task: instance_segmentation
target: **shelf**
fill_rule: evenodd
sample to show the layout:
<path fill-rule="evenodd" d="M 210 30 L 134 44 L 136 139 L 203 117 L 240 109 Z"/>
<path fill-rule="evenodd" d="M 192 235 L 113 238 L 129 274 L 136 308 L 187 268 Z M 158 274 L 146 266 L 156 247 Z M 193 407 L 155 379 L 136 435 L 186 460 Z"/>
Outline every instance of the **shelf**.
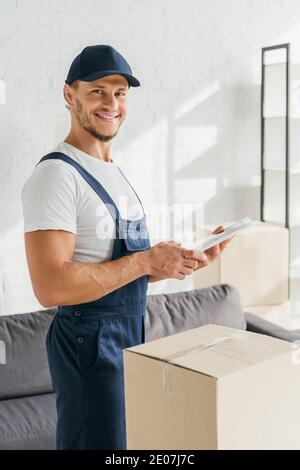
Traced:
<path fill-rule="evenodd" d="M 286 170 L 285 169 L 277 168 L 263 168 L 264 171 L 277 172 L 284 172 L 285 174 Z M 300 175 L 300 168 L 293 168 L 288 170 L 289 174 Z"/>
<path fill-rule="evenodd" d="M 264 65 L 264 85 L 263 108 L 263 117 L 267 118 L 275 116 L 276 117 L 281 117 L 286 116 L 286 79 L 287 63 L 272 65 Z"/>
<path fill-rule="evenodd" d="M 266 66 L 282 64 L 286 64 L 287 60 L 287 53 L 286 48 L 281 47 L 276 49 L 272 49 L 264 51 L 263 58 L 263 65 Z"/>
<path fill-rule="evenodd" d="M 286 120 L 283 118 L 279 118 L 277 119 L 265 119 L 264 130 L 264 168 L 286 168 Z"/>
<path fill-rule="evenodd" d="M 286 115 L 282 115 L 268 116 L 263 116 L 263 119 L 266 120 L 281 119 L 286 119 L 287 115 L 285 114 Z M 300 118 L 293 118 L 296 119 L 300 119 Z"/>
<path fill-rule="evenodd" d="M 269 66 L 275 66 L 282 65 L 286 65 L 286 60 L 282 61 L 274 62 L 264 63 L 264 67 Z"/>

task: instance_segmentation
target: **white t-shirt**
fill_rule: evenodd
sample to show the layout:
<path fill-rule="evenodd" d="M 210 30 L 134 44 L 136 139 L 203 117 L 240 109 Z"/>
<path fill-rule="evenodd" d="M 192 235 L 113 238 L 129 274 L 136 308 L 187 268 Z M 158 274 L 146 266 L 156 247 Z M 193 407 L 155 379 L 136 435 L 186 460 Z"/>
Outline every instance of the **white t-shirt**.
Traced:
<path fill-rule="evenodd" d="M 76 234 L 74 254 L 71 260 L 94 263 L 111 260 L 114 240 L 116 236 L 115 223 L 105 204 L 74 167 L 68 163 L 60 160 L 46 160 L 37 165 L 25 183 L 22 190 L 22 199 L 24 222 L 24 232 L 53 229 L 67 231 Z M 76 161 L 96 179 L 98 180 L 113 200 L 119 210 L 121 217 L 125 219 L 136 220 L 142 218 L 144 214 L 142 207 L 133 189 L 128 183 L 114 162 L 110 163 L 97 159 L 88 154 L 65 142 L 61 142 L 53 151 L 63 153 Z"/>

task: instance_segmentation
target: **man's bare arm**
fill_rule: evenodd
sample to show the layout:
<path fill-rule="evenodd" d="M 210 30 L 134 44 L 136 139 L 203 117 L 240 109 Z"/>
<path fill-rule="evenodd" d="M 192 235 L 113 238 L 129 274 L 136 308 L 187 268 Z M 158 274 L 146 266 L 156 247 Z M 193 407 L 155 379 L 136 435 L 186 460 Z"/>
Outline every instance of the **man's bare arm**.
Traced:
<path fill-rule="evenodd" d="M 33 288 L 38 301 L 45 307 L 84 303 L 96 300 L 144 275 L 149 275 L 151 279 L 158 279 L 174 278 L 182 280 L 187 275 L 191 274 L 203 256 L 192 250 L 186 250 L 174 242 L 161 242 L 147 250 L 131 254 L 109 262 L 93 263 L 87 263 L 72 261 L 75 243 L 75 237 L 73 233 L 61 230 L 39 230 L 32 232 L 26 232 L 25 237 L 25 243 L 27 259 Z"/>
<path fill-rule="evenodd" d="M 60 230 L 40 230 L 25 233 L 25 243 L 28 266 L 34 291 L 39 302 L 45 307 L 60 305 L 69 305 L 93 301 L 142 276 L 147 274 L 147 264 L 144 260 L 143 252 L 139 252 L 112 261 L 100 263 L 85 263 L 71 261 L 75 244 L 75 237 L 73 233 Z"/>

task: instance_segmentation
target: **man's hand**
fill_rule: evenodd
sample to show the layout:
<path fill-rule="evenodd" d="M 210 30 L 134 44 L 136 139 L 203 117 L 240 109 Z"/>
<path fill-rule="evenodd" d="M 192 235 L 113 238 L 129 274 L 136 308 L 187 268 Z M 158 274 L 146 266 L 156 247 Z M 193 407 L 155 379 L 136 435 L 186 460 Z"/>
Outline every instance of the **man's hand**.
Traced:
<path fill-rule="evenodd" d="M 180 243 L 177 243 L 173 241 L 162 242 L 155 245 L 144 253 L 147 258 L 149 282 L 152 282 L 172 278 L 181 280 L 185 279 L 185 276 L 192 274 L 199 264 L 205 267 L 208 263 L 207 256 L 203 253 L 199 253 L 196 251 L 183 248 Z"/>
<path fill-rule="evenodd" d="M 206 254 L 208 262 L 206 265 L 215 261 L 218 256 L 222 253 L 225 248 L 230 242 L 234 237 L 234 236 L 212 247 L 204 252 Z M 212 233 L 212 234 L 216 234 L 221 232 L 224 231 L 224 226 L 218 226 Z M 205 267 L 200 263 L 198 263 L 198 265 L 195 270 L 197 270 L 203 267 Z"/>
<path fill-rule="evenodd" d="M 178 247 L 179 251 L 177 252 L 180 253 L 180 249 L 185 260 L 183 265 L 185 270 L 181 274 L 181 276 L 169 275 L 165 274 L 162 272 L 156 272 L 149 275 L 148 280 L 150 282 L 154 282 L 162 280 L 169 278 L 174 277 L 181 280 L 185 279 L 185 275 L 188 275 L 197 270 L 207 266 L 210 263 L 214 262 L 218 256 L 219 256 L 234 237 L 234 236 L 218 244 L 202 253 L 192 250 L 187 250 L 183 248 L 179 248 L 181 244 L 173 241 L 167 242 L 167 243 Z M 211 234 L 216 234 L 221 232 L 224 230 L 224 226 L 218 226 Z M 163 242 L 158 244 L 153 247 L 154 248 L 166 243 Z"/>

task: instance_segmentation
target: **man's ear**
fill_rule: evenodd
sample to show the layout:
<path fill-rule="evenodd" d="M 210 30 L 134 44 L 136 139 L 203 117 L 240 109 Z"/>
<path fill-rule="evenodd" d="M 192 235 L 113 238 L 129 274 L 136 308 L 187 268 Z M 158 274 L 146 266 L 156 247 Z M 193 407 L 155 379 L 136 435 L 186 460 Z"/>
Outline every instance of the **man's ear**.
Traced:
<path fill-rule="evenodd" d="M 74 90 L 69 84 L 65 84 L 63 90 L 64 100 L 65 98 L 66 103 L 66 107 L 69 109 L 74 106 L 75 102 L 75 95 Z"/>

